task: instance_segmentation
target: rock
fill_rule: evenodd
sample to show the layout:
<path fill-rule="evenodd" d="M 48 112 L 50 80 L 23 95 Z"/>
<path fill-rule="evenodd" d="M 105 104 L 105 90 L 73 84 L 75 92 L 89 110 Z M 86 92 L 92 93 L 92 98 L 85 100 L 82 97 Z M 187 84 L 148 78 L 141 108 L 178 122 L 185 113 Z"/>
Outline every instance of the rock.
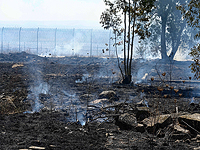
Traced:
<path fill-rule="evenodd" d="M 44 147 L 32 146 L 30 146 L 29 149 L 32 149 L 43 150 L 46 148 Z"/>
<path fill-rule="evenodd" d="M 121 129 L 132 130 L 134 130 L 140 132 L 144 132 L 145 130 L 143 124 L 139 124 L 138 125 L 137 120 L 135 116 L 131 114 L 126 113 L 121 115 L 120 115 L 116 123 Z"/>
<path fill-rule="evenodd" d="M 178 125 L 174 125 L 174 129 L 177 133 L 181 133 L 190 134 L 190 131 L 185 129 Z"/>
<path fill-rule="evenodd" d="M 190 133 L 190 131 L 183 128 L 177 124 L 173 126 L 174 131 L 172 135 L 171 134 L 171 139 L 175 141 L 178 140 L 184 140 L 182 139 L 186 140 L 191 138 Z"/>
<path fill-rule="evenodd" d="M 197 134 L 195 130 L 200 131 L 200 114 L 198 113 L 194 113 L 196 114 L 188 114 L 180 116 L 178 118 L 179 123 L 183 125 L 188 127 L 189 130 L 193 133 Z M 192 127 L 189 127 L 190 126 Z M 192 129 L 193 128 L 195 129 Z"/>
<path fill-rule="evenodd" d="M 109 101 L 108 99 L 104 98 L 102 99 L 97 99 L 93 101 L 89 102 L 89 105 L 93 106 L 93 105 L 97 107 L 101 107 L 104 106 L 105 103 Z"/>
<path fill-rule="evenodd" d="M 119 100 L 119 99 L 114 91 L 110 90 L 108 91 L 104 91 L 99 94 L 99 99 L 105 98 L 109 99 L 110 102 Z"/>
<path fill-rule="evenodd" d="M 13 112 L 13 110 L 15 110 L 17 108 L 14 103 L 15 99 L 14 96 L 7 96 L 0 99 L 0 113 L 4 113 Z"/>
<path fill-rule="evenodd" d="M 116 123 L 121 129 L 131 129 L 137 125 L 137 120 L 135 116 L 127 113 L 120 115 Z"/>
<path fill-rule="evenodd" d="M 175 143 L 179 143 L 183 141 L 177 140 L 176 139 Z"/>
<path fill-rule="evenodd" d="M 56 146 L 54 145 L 48 145 L 52 148 L 56 148 Z"/>
<path fill-rule="evenodd" d="M 136 127 L 136 129 L 137 131 L 142 133 L 145 132 L 145 128 L 143 124 L 139 124 L 139 122 Z"/>
<path fill-rule="evenodd" d="M 150 116 L 149 109 L 148 107 L 136 107 L 136 116 L 137 120 L 141 121 L 144 120 L 144 119 L 149 117 Z"/>
<path fill-rule="evenodd" d="M 200 140 L 200 136 L 199 133 L 196 137 L 197 140 Z"/>
<path fill-rule="evenodd" d="M 125 124 L 133 126 L 136 124 L 137 124 L 137 120 L 135 116 L 127 113 L 120 115 L 118 121 L 123 122 Z"/>
<path fill-rule="evenodd" d="M 142 122 L 147 129 L 149 133 L 153 133 L 154 131 L 156 132 L 159 128 L 163 128 L 172 123 L 172 119 L 170 115 L 171 114 L 167 114 L 165 115 L 161 115 L 154 117 L 145 118 Z"/>
<path fill-rule="evenodd" d="M 21 67 L 25 66 L 21 63 L 17 63 L 13 65 L 12 68 Z"/>
<path fill-rule="evenodd" d="M 200 150 L 200 147 L 195 147 L 197 148 L 193 148 L 193 150 Z"/>
<path fill-rule="evenodd" d="M 137 107 L 146 107 L 145 101 L 143 100 L 140 101 L 136 103 Z"/>

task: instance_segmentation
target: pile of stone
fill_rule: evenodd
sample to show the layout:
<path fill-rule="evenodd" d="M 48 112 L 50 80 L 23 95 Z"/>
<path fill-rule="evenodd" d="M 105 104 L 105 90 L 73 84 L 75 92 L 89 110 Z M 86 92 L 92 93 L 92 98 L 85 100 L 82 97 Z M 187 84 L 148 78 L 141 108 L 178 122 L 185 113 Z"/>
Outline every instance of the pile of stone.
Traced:
<path fill-rule="evenodd" d="M 131 103 L 122 102 L 117 104 L 115 103 L 118 98 L 115 92 L 113 91 L 103 91 L 103 92 L 99 94 L 99 99 L 90 102 L 91 105 L 94 106 L 101 108 L 105 113 L 108 108 L 113 108 L 112 111 L 107 111 L 107 112 L 111 113 L 103 116 L 107 117 L 110 116 L 114 117 L 115 121 L 115 124 L 119 126 L 120 128 L 121 129 L 130 130 L 143 133 L 146 132 L 152 135 L 157 137 L 166 138 L 173 141 L 180 140 L 200 140 L 197 138 L 193 138 L 198 136 L 196 135 L 200 135 L 200 114 L 198 113 L 190 114 L 192 113 L 179 113 L 178 111 L 174 113 L 168 114 L 152 114 L 149 107 L 145 104 L 144 100 L 141 101 L 135 104 Z"/>
<path fill-rule="evenodd" d="M 134 110 L 130 113 L 126 113 L 122 114 L 117 118 L 116 123 L 121 129 L 132 130 L 139 132 L 146 132 L 153 135 L 157 137 L 168 138 L 166 139 L 174 141 L 179 140 L 185 140 L 183 141 L 190 140 L 200 140 L 197 138 L 193 138 L 196 137 L 200 134 L 200 114 L 198 113 L 191 114 L 189 113 L 174 113 L 170 114 L 152 115 L 150 112 L 149 108 L 145 106 L 139 107 L 136 105 Z"/>

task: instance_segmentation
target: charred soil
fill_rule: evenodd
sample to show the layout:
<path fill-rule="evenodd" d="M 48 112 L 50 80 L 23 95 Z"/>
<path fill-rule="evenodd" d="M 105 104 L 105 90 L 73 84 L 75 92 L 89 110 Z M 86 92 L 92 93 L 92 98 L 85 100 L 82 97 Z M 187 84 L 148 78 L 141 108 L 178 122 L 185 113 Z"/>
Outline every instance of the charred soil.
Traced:
<path fill-rule="evenodd" d="M 120 75 L 116 63 L 116 58 L 73 57 L 65 57 L 61 58 L 51 57 L 41 57 L 23 52 L 22 53 L 6 54 L 1 54 L 0 73 L 0 149 L 4 150 L 31 149 L 50 149 L 54 150 L 67 149 L 133 149 L 137 150 L 156 149 L 162 150 L 175 149 L 194 149 L 200 146 L 200 140 L 199 131 L 195 131 L 195 125 L 192 130 L 186 123 L 184 128 L 190 131 L 182 136 L 182 132 L 174 132 L 176 125 L 180 125 L 177 121 L 179 115 L 187 114 L 200 113 L 198 90 L 198 81 L 190 80 L 191 73 L 180 76 L 180 71 L 185 72 L 190 62 L 177 62 L 173 64 L 174 66 L 173 72 L 166 69 L 171 64 L 160 63 L 161 67 L 155 67 L 155 60 L 147 62 L 141 61 L 134 61 L 133 70 L 133 83 L 127 85 L 119 84 Z M 153 116 L 171 114 L 171 122 L 165 126 L 156 125 L 153 133 L 148 131 L 147 126 L 143 125 L 143 119 Z M 137 126 L 136 129 L 133 124 L 120 121 L 124 114 L 136 118 Z M 100 98 L 99 94 L 104 91 L 113 92 Z M 173 80 L 169 81 L 169 75 L 173 76 Z M 164 71 L 166 74 L 161 75 Z"/>

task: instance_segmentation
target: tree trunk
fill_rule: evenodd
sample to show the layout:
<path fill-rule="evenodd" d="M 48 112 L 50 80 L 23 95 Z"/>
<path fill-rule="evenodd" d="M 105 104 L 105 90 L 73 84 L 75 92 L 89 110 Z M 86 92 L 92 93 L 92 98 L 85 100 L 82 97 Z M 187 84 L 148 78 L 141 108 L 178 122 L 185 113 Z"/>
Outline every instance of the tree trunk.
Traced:
<path fill-rule="evenodd" d="M 180 41 L 180 36 L 177 40 L 176 46 L 172 46 L 172 50 L 169 56 L 171 60 L 173 60 L 176 53 L 181 42 Z"/>
<path fill-rule="evenodd" d="M 118 65 L 119 68 L 123 79 L 124 78 L 125 78 L 122 70 L 120 64 L 118 55 L 116 41 L 117 37 L 116 34 L 116 30 L 115 33 L 115 46 L 116 54 Z"/>
<path fill-rule="evenodd" d="M 131 14 L 130 16 L 131 12 L 131 5 L 130 0 L 129 0 L 128 9 L 129 7 L 128 14 L 128 22 L 129 20 L 128 25 L 128 37 L 127 35 L 128 41 L 127 50 L 126 61 L 124 61 L 125 65 L 124 66 L 125 74 L 122 81 L 122 84 L 130 84 L 132 80 L 131 72 L 130 67 L 130 61 L 132 60 L 130 60 L 132 56 L 132 52 L 130 57 L 130 48 L 131 36 L 131 32 L 130 34 L 131 30 Z M 125 39 L 126 41 L 126 36 L 124 36 L 124 40 L 126 43 Z M 126 28 L 126 23 L 125 25 L 125 30 Z M 126 16 L 123 18 L 126 19 Z M 124 48 L 126 47 L 124 44 Z"/>
<path fill-rule="evenodd" d="M 133 29 L 132 34 L 131 48 L 131 54 L 130 58 L 129 67 L 128 75 L 129 75 L 133 74 L 131 72 L 132 61 L 133 55 L 133 50 L 134 44 L 133 46 L 134 42 L 134 38 L 135 34 L 134 35 L 135 31 L 134 33 L 135 26 L 136 18 L 134 15 L 133 25 L 132 23 L 132 31 Z M 134 10 L 136 7 L 136 1 L 134 4 Z"/>
<path fill-rule="evenodd" d="M 165 16 L 161 16 L 162 26 L 161 41 L 161 55 L 162 59 L 167 59 L 168 58 L 166 50 L 166 40 L 165 36 L 166 32 L 166 27 L 167 17 Z"/>
<path fill-rule="evenodd" d="M 126 29 L 127 31 L 126 26 L 126 4 L 125 0 L 124 1 L 124 6 L 125 4 L 124 9 L 125 9 L 124 12 L 124 70 L 126 75 L 127 70 L 126 69 L 126 63 L 127 65 L 126 60 Z"/>
<path fill-rule="evenodd" d="M 126 65 L 127 69 L 126 75 L 128 75 L 129 70 L 128 72 L 129 68 L 129 62 L 130 48 L 130 39 L 131 35 L 130 37 L 131 32 L 130 34 L 131 30 L 131 17 L 130 12 L 131 14 L 130 8 L 131 10 L 130 6 L 131 8 L 130 1 L 130 0 L 129 1 L 129 10 L 128 15 L 129 19 L 128 32 L 128 45 L 127 58 L 127 62 L 126 60 L 127 66 Z"/>
<path fill-rule="evenodd" d="M 176 53 L 178 49 L 180 44 L 181 44 L 181 35 L 185 25 L 185 23 L 183 23 L 182 25 L 181 23 L 181 28 L 179 32 L 178 31 L 177 35 L 173 35 L 173 32 L 172 35 L 172 50 L 169 56 L 170 56 L 170 59 L 173 60 Z M 177 39 L 174 39 L 175 38 Z"/>
<path fill-rule="evenodd" d="M 122 82 L 124 84 L 130 84 L 132 80 L 132 75 L 125 75 L 125 77 Z"/>

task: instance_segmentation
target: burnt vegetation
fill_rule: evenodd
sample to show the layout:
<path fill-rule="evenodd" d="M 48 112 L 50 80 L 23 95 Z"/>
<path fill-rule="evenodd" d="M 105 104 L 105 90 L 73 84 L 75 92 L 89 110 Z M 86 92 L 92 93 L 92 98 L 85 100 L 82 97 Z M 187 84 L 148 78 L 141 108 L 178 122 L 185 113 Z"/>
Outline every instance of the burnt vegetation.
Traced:
<path fill-rule="evenodd" d="M 196 79 L 199 79 L 199 46 L 198 42 L 199 34 L 199 13 L 200 5 L 199 1 L 193 0 L 189 1 L 185 0 L 148 0 L 118 0 L 112 1 L 108 0 L 104 0 L 107 9 L 102 13 L 100 22 L 105 29 L 112 29 L 114 33 L 113 37 L 116 57 L 81 57 L 75 56 L 55 57 L 51 55 L 48 57 L 41 57 L 37 55 L 24 52 L 16 53 L 0 54 L 0 149 L 47 149 L 51 150 L 66 149 L 136 149 L 140 150 L 153 149 L 194 149 L 200 149 L 200 96 L 199 91 L 200 82 Z M 175 60 L 177 51 L 183 52 L 192 48 L 189 54 L 193 58 L 189 61 L 179 61 Z M 134 40 L 138 37 L 138 43 L 137 51 L 142 58 L 134 58 Z M 144 59 L 147 53 L 154 55 L 160 55 L 162 59 Z M 123 52 L 123 58 L 118 57 L 119 51 Z M 118 49 L 121 44 L 123 49 Z"/>

